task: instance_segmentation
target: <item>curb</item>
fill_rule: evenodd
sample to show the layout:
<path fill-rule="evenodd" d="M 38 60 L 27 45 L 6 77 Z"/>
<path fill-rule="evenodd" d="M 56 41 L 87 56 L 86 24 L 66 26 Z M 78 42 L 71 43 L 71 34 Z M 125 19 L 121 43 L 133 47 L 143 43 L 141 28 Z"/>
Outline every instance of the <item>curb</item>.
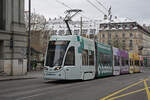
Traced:
<path fill-rule="evenodd" d="M 22 77 L 18 78 L 4 78 L 0 79 L 0 81 L 7 81 L 20 80 L 32 79 L 36 79 L 36 77 Z"/>

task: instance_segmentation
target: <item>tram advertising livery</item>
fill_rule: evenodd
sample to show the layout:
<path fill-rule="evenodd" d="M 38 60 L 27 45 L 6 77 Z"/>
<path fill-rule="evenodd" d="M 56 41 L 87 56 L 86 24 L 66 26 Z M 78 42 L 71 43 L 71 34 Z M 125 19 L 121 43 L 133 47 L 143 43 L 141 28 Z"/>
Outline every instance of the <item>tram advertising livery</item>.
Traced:
<path fill-rule="evenodd" d="M 143 65 L 143 61 L 142 57 L 137 54 L 131 53 L 126 52 L 128 51 L 120 50 L 117 48 L 97 42 L 95 42 L 92 40 L 81 36 L 73 35 L 61 36 L 55 35 L 57 36 L 52 36 L 49 41 L 49 42 L 45 58 L 44 67 L 44 79 L 47 80 L 51 79 L 58 80 L 88 80 L 93 79 L 97 77 L 101 77 L 108 76 L 124 74 L 139 72 L 141 72 L 141 68 Z"/>

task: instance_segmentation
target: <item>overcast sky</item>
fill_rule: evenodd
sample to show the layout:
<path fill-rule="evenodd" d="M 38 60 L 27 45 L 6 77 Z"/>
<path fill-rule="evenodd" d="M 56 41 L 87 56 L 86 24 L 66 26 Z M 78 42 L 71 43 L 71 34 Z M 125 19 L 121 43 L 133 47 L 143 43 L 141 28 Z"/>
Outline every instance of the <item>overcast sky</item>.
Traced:
<path fill-rule="evenodd" d="M 89 3 L 88 4 L 87 0 L 31 0 L 32 2 L 32 11 L 34 11 L 45 16 L 47 18 L 52 18 L 61 16 L 65 16 L 64 13 L 65 10 L 67 9 L 69 9 L 56 1 L 60 1 L 63 2 L 67 5 L 72 8 L 76 8 L 84 10 L 83 11 L 82 15 L 86 16 L 91 19 L 103 19 L 103 14 L 96 9 Z M 144 23 L 148 25 L 150 25 L 150 0 L 97 0 L 100 2 L 108 9 L 111 5 L 112 9 L 112 14 L 113 16 L 117 16 L 122 18 L 126 18 L 126 17 L 138 22 L 142 24 Z M 96 2 L 96 0 L 88 0 L 90 1 L 94 4 L 100 9 L 104 12 L 107 13 L 105 9 Z M 25 0 L 25 10 L 28 10 L 28 0 Z"/>

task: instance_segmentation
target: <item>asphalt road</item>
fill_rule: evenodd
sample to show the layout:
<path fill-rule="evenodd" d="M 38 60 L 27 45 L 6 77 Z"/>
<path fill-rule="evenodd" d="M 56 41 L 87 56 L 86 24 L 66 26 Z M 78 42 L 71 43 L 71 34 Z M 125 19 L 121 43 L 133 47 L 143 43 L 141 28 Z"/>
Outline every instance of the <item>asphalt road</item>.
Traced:
<path fill-rule="evenodd" d="M 45 81 L 42 79 L 36 79 L 18 80 L 4 81 L 0 82 L 0 100 L 146 100 L 150 99 L 150 94 L 149 90 L 150 84 L 150 69 L 147 69 L 147 70 L 141 73 L 134 74 L 130 74 L 112 77 L 107 77 L 99 79 L 96 79 L 88 81 Z"/>

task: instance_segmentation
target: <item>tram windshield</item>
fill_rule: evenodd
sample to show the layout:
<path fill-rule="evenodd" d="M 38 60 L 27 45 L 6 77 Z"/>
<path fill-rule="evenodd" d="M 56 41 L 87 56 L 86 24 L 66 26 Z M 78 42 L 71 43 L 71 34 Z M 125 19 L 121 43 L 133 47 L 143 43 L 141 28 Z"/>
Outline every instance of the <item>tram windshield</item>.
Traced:
<path fill-rule="evenodd" d="M 46 64 L 45 65 L 50 67 L 57 66 L 61 66 L 62 64 L 63 58 L 69 43 L 69 41 L 50 41 L 48 45 L 48 48 L 46 58 Z"/>

